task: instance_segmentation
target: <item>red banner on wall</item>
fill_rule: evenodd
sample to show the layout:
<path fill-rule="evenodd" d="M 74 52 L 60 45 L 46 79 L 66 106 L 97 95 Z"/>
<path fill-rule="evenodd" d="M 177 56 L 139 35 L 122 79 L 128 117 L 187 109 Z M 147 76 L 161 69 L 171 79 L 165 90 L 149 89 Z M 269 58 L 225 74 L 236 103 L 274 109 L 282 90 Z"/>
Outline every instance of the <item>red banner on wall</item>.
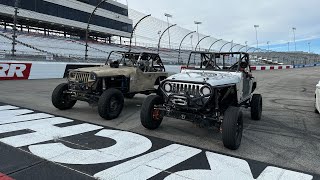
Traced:
<path fill-rule="evenodd" d="M 32 64 L 30 63 L 14 63 L 0 62 L 0 80 L 25 80 L 29 78 L 30 73 Z"/>

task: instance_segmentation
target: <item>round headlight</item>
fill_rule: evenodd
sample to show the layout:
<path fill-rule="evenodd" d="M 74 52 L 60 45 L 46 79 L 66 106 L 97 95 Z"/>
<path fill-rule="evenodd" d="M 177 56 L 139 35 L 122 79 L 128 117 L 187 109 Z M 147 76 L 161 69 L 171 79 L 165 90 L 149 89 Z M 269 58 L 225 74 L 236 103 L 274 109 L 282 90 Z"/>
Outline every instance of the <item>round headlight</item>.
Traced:
<path fill-rule="evenodd" d="M 96 80 L 96 75 L 93 73 L 90 74 L 90 79 L 92 80 Z"/>
<path fill-rule="evenodd" d="M 75 79 L 75 73 L 71 72 L 69 74 L 69 78 L 73 79 L 74 77 Z"/>
<path fill-rule="evenodd" d="M 203 87 L 202 87 L 200 92 L 201 92 L 202 95 L 207 95 L 211 94 L 211 89 L 209 87 L 205 86 Z"/>
<path fill-rule="evenodd" d="M 164 89 L 166 92 L 170 92 L 172 89 L 172 88 L 171 84 L 167 83 L 164 85 Z"/>

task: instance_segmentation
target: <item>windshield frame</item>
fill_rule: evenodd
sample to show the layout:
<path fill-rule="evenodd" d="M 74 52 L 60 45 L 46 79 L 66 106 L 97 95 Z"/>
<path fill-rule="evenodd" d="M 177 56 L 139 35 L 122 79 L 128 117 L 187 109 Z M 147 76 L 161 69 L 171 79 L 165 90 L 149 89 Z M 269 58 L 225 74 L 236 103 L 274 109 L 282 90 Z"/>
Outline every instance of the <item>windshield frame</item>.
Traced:
<path fill-rule="evenodd" d="M 189 58 L 186 69 L 206 70 L 217 71 L 229 71 L 233 72 L 240 71 L 241 69 L 240 64 L 242 60 L 245 60 L 246 61 L 251 72 L 250 60 L 249 59 L 249 54 L 244 52 L 220 52 L 222 53 L 199 51 L 194 51 L 189 54 Z M 230 56 L 239 55 L 239 58 L 235 61 L 237 62 L 230 66 L 226 66 L 226 59 L 227 55 Z M 192 60 L 193 55 L 197 55 L 195 54 L 200 54 L 201 58 L 200 59 L 200 68 L 197 68 L 197 67 L 196 63 L 195 66 L 191 66 L 193 58 Z M 209 60 L 209 62 L 213 62 L 213 68 L 208 68 L 202 66 L 204 66 L 203 62 L 205 61 L 203 60 Z M 217 65 L 217 59 L 223 57 L 222 62 L 222 66 Z"/>

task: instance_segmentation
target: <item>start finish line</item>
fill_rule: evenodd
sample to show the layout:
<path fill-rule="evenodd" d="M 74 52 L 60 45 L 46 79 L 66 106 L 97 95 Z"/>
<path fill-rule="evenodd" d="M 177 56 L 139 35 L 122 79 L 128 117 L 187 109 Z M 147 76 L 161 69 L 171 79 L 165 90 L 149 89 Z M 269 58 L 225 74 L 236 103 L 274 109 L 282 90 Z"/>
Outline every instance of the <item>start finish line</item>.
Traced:
<path fill-rule="evenodd" d="M 4 143 L 16 148 L 27 148 L 32 154 L 52 162 L 63 164 L 67 166 L 76 165 L 88 166 L 93 165 L 106 165 L 111 164 L 109 167 L 99 172 L 90 172 L 91 176 L 100 179 L 128 179 L 143 180 L 151 178 L 170 180 L 182 180 L 186 179 L 197 180 L 212 179 L 263 180 L 309 180 L 314 179 L 313 175 L 308 174 L 285 169 L 250 160 L 246 160 L 220 154 L 196 148 L 178 144 L 159 139 L 154 142 L 150 138 L 131 132 L 117 130 L 113 130 L 100 126 L 87 123 L 78 123 L 81 121 L 76 121 L 30 110 L 8 105 L 4 105 L 0 107 L 0 134 L 14 132 L 24 130 L 31 130 L 32 132 L 24 134 L 8 136 L 0 139 L 0 142 Z M 77 137 L 81 140 L 85 133 L 94 132 L 93 137 L 100 138 L 105 138 L 113 140 L 115 144 L 106 144 L 106 148 L 96 149 L 89 147 L 86 149 L 77 149 L 66 146 L 63 139 L 67 137 Z M 263 169 L 263 171 L 252 171 L 255 167 L 250 166 L 250 163 L 259 164 L 259 169 Z M 56 126 L 68 123 L 77 123 L 77 124 L 64 127 Z M 206 164 L 208 168 L 198 167 L 202 164 Z"/>

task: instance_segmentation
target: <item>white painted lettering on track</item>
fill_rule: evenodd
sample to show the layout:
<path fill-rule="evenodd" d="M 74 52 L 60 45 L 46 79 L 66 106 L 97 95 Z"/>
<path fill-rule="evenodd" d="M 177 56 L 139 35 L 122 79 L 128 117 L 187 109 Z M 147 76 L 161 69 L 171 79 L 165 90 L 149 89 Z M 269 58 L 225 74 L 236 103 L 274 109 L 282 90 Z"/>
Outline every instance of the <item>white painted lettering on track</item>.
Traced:
<path fill-rule="evenodd" d="M 94 177 L 107 180 L 126 179 L 145 180 L 150 178 L 160 173 L 165 170 L 177 165 L 182 162 L 200 153 L 202 151 L 199 149 L 193 148 L 177 144 L 173 144 L 166 147 L 147 154 L 113 167 L 100 172 L 94 175 Z"/>
<path fill-rule="evenodd" d="M 6 106 L 0 106 L 0 111 L 5 110 L 19 109 L 19 107 L 8 105 L 4 105 Z"/>
<path fill-rule="evenodd" d="M 172 144 L 145 154 L 152 146 L 152 142 L 146 137 L 133 133 L 124 131 L 103 129 L 103 127 L 86 123 L 64 127 L 57 127 L 56 125 L 73 122 L 74 120 L 58 117 L 43 113 L 36 113 L 33 111 L 25 109 L 19 109 L 13 106 L 0 106 L 0 134 L 24 130 L 31 130 L 35 132 L 19 135 L 14 135 L 0 139 L 0 142 L 16 147 L 29 146 L 29 150 L 34 154 L 45 159 L 59 163 L 84 165 L 114 162 L 134 157 L 133 159 L 127 161 L 104 170 L 91 174 L 96 178 L 110 180 L 127 179 L 144 180 L 154 177 L 163 172 L 172 173 L 164 180 L 180 180 L 185 179 L 192 180 L 221 179 L 254 180 L 249 164 L 246 160 L 210 152 L 205 152 L 205 154 L 211 169 L 197 169 L 197 163 L 208 163 L 198 161 L 193 159 L 193 163 L 194 169 L 177 172 L 168 172 L 168 169 L 176 166 L 201 153 L 201 149 L 194 148 L 177 144 Z M 55 143 L 37 144 L 48 141 L 89 132 L 99 130 L 96 136 L 113 139 L 117 142 L 112 146 L 101 149 L 92 149 L 84 150 L 71 148 L 61 143 Z M 265 168 L 256 180 L 312 180 L 313 176 L 302 173 L 265 165 Z"/>
<path fill-rule="evenodd" d="M 85 150 L 73 149 L 66 146 L 61 143 L 55 143 L 39 145 L 34 145 L 29 147 L 29 150 L 34 154 L 40 157 L 51 160 L 51 161 L 69 164 L 98 164 L 102 163 L 113 162 L 122 160 L 139 155 L 149 150 L 152 146 L 151 141 L 147 138 L 143 136 L 134 133 L 116 130 L 102 130 L 95 135 L 101 137 L 110 138 L 116 141 L 116 145 L 102 149 L 89 150 Z"/>
<path fill-rule="evenodd" d="M 15 132 L 13 131 L 25 130 L 26 128 L 35 131 L 41 131 L 41 128 L 45 127 L 49 125 L 53 125 L 65 123 L 71 122 L 74 120 L 64 119 L 66 118 L 54 117 L 56 118 L 51 118 L 38 120 L 22 122 L 18 123 L 7 124 L 3 125 L 0 126 L 0 133 Z"/>
<path fill-rule="evenodd" d="M 9 119 L 13 117 L 25 114 L 32 113 L 35 111 L 24 109 L 18 109 L 16 110 L 6 110 L 0 111 L 0 120 L 4 120 Z"/>
<path fill-rule="evenodd" d="M 61 128 L 55 126 L 57 123 L 48 119 L 43 119 L 44 122 L 41 125 L 37 126 L 33 123 L 26 122 L 22 122 L 13 124 L 11 125 L 20 127 L 20 130 L 24 129 L 28 129 L 36 132 L 26 134 L 8 137 L 0 139 L 0 142 L 10 145 L 14 147 L 21 147 L 34 144 L 43 142 L 60 138 L 65 137 L 71 136 L 96 130 L 102 129 L 103 127 L 90 124 L 87 123 L 71 126 Z M 59 119 L 65 122 L 72 122 L 73 120 L 66 119 L 62 118 Z M 0 125 L 0 129 L 5 129 L 1 127 L 6 126 L 4 125 Z M 19 116 L 14 117 L 19 120 Z"/>
<path fill-rule="evenodd" d="M 0 126 L 1 124 L 5 124 L 21 122 L 32 120 L 42 119 L 46 118 L 55 117 L 53 116 L 48 114 L 42 113 L 38 113 L 22 115 L 17 116 L 13 115 L 1 116 L 1 110 L 0 113 Z"/>
<path fill-rule="evenodd" d="M 244 180 L 254 180 L 251 170 L 247 161 L 240 159 L 219 154 L 210 152 L 206 152 L 206 154 L 211 170 L 190 170 L 178 172 L 170 175 L 164 180 L 183 180 L 187 179 L 196 180 L 227 180 L 231 179 Z M 271 167 L 267 167 L 260 175 L 256 180 L 312 180 L 313 178 L 312 176 L 305 174 L 279 168 Z"/>

